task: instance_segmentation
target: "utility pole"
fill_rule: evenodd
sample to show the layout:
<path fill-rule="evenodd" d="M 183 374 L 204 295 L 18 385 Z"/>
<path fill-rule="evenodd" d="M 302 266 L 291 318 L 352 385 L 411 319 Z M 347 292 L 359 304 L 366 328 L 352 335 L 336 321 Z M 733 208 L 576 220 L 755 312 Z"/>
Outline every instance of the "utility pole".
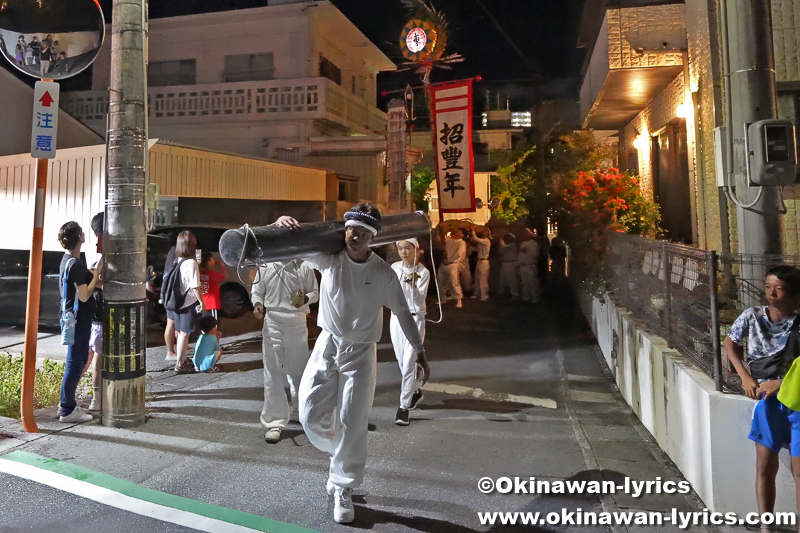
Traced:
<path fill-rule="evenodd" d="M 723 41 L 723 54 L 728 53 L 729 94 L 725 94 L 728 132 L 733 144 L 733 167 L 727 170 L 733 174 L 736 198 L 740 204 L 753 206 L 748 208 L 737 205 L 737 223 L 739 252 L 753 254 L 780 254 L 782 249 L 779 221 L 779 202 L 778 189 L 774 186 L 759 187 L 748 184 L 745 125 L 764 119 L 775 118 L 777 114 L 776 97 L 776 87 L 770 0 L 721 0 L 723 39 L 727 38 L 727 47 Z M 763 272 L 754 271 L 746 275 L 757 283 L 764 278 Z"/>
<path fill-rule="evenodd" d="M 113 0 L 111 76 L 107 141 L 107 189 L 104 246 L 105 267 L 104 276 L 104 341 L 102 401 L 102 421 L 104 425 L 114 427 L 133 427 L 145 423 L 145 377 L 146 313 L 147 305 L 145 287 L 146 253 L 145 206 L 147 131 L 146 42 L 147 21 L 145 0 Z"/>

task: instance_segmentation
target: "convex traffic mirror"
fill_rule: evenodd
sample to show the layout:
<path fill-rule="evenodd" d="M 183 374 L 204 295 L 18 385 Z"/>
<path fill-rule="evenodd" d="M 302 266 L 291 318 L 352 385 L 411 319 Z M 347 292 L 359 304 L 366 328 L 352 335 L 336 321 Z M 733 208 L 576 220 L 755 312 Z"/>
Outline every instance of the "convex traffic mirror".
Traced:
<path fill-rule="evenodd" d="M 105 28 L 102 10 L 96 0 L 0 0 L 0 53 L 19 70 L 33 77 L 57 80 L 74 76 L 88 67 L 99 53 L 104 38 Z"/>

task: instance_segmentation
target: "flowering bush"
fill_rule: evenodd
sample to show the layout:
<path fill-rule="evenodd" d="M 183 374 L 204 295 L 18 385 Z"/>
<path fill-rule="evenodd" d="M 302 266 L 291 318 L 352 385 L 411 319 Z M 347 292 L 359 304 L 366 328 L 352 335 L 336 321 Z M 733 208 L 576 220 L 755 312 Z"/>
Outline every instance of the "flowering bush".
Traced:
<path fill-rule="evenodd" d="M 579 171 L 574 179 L 563 179 L 560 184 L 562 188 L 558 192 L 563 202 L 561 218 L 573 219 L 572 224 L 580 223 L 601 230 L 609 228 L 631 234 L 644 235 L 652 235 L 656 232 L 660 216 L 657 205 L 643 197 L 640 192 L 638 179 L 633 175 L 622 173 L 616 168 L 602 169 L 599 164 L 594 171 Z"/>
<path fill-rule="evenodd" d="M 605 229 L 613 229 L 624 233 L 655 237 L 659 232 L 658 225 L 660 218 L 658 205 L 642 196 L 637 177 L 614 168 L 603 168 L 599 163 L 594 170 L 580 171 L 575 174 L 562 176 L 554 185 L 556 189 L 551 195 L 556 198 L 554 218 L 558 221 L 559 234 L 569 243 L 572 251 L 570 265 L 572 270 L 586 285 L 591 292 L 596 292 L 603 277 L 604 255 L 607 246 L 604 234 Z"/>

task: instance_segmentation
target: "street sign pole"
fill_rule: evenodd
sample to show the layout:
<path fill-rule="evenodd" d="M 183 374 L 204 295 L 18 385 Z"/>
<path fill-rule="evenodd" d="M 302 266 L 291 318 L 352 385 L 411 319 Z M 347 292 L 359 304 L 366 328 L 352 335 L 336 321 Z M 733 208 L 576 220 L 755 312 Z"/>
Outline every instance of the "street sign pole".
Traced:
<path fill-rule="evenodd" d="M 32 130 L 31 155 L 36 158 L 36 189 L 32 239 L 30 250 L 23 364 L 23 374 L 20 407 L 24 431 L 32 433 L 38 432 L 33 411 L 33 399 L 34 387 L 42 272 L 42 255 L 44 215 L 49 163 L 49 159 L 54 158 L 56 150 L 59 86 L 51 80 L 43 80 L 36 84 L 34 95 L 33 126 Z"/>

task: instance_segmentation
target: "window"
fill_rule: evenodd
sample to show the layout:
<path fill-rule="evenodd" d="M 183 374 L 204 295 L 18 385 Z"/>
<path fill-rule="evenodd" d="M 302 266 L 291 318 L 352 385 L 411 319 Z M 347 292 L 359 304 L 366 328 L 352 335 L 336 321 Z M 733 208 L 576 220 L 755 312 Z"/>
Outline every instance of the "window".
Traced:
<path fill-rule="evenodd" d="M 356 94 L 356 78 L 353 74 L 351 77 L 351 90 L 352 94 Z"/>
<path fill-rule="evenodd" d="M 341 86 L 342 84 L 342 72 L 340 68 L 339 68 L 323 56 L 320 55 L 319 74 L 322 77 L 328 78 L 336 83 Z"/>
<path fill-rule="evenodd" d="M 248 54 L 225 56 L 225 68 L 222 81 L 231 82 L 269 80 L 274 79 L 274 66 L 272 53 L 264 54 Z"/>
<path fill-rule="evenodd" d="M 338 186 L 339 190 L 338 200 L 353 203 L 358 202 L 358 180 L 356 179 L 339 176 Z"/>
<path fill-rule="evenodd" d="M 153 87 L 160 86 L 187 85 L 192 85 L 196 83 L 196 59 L 183 60 L 155 62 L 148 64 L 148 85 Z"/>

